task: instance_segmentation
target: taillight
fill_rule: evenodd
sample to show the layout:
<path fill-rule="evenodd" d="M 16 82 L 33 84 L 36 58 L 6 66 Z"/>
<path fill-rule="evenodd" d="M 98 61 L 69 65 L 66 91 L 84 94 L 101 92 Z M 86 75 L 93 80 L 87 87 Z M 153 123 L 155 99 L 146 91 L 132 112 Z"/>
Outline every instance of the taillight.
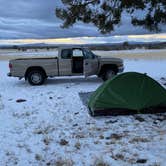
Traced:
<path fill-rule="evenodd" d="M 10 62 L 9 64 L 9 68 L 11 69 L 12 68 L 12 64 Z"/>

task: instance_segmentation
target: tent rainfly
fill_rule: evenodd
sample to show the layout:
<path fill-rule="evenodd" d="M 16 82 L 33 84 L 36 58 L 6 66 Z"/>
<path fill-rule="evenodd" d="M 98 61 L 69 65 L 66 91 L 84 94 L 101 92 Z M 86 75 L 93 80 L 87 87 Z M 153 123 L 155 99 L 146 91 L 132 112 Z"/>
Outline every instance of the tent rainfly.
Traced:
<path fill-rule="evenodd" d="M 161 110 L 160 112 L 162 112 L 166 110 L 166 90 L 156 81 L 151 78 L 145 74 L 143 74 L 135 72 L 126 72 L 128 73 L 123 73 L 114 77 L 113 79 L 107 81 L 102 85 L 94 92 L 90 98 L 89 104 L 88 105 L 91 116 L 106 115 L 122 115 L 140 113 L 149 113 Z"/>

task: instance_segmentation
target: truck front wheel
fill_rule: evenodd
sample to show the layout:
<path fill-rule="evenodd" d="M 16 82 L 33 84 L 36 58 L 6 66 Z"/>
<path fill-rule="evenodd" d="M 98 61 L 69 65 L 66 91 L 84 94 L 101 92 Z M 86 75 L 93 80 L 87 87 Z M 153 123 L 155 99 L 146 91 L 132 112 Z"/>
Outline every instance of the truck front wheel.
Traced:
<path fill-rule="evenodd" d="M 37 70 L 33 70 L 29 72 L 27 76 L 27 77 L 29 84 L 34 85 L 32 86 L 38 85 L 42 85 L 44 82 L 46 78 L 45 73 L 43 71 Z"/>
<path fill-rule="evenodd" d="M 105 81 L 112 78 L 116 75 L 116 72 L 112 69 L 107 69 L 102 73 L 102 77 L 103 81 Z"/>

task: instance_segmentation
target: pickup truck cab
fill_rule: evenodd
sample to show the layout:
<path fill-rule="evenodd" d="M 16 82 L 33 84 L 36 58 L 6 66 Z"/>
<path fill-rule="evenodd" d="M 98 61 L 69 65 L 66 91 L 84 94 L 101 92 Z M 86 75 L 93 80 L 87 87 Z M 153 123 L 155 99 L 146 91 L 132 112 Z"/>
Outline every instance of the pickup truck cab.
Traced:
<path fill-rule="evenodd" d="M 8 76 L 23 78 L 28 81 L 31 85 L 42 85 L 44 82 L 48 77 L 67 76 L 78 76 L 83 75 L 86 77 L 93 75 L 96 75 L 104 80 L 106 80 L 112 77 L 118 73 L 123 72 L 124 68 L 123 64 L 123 60 L 116 58 L 100 56 L 95 55 L 95 54 L 88 49 L 83 47 L 72 46 L 69 46 L 65 47 L 59 47 L 58 50 L 58 56 L 54 57 L 30 58 L 14 59 L 9 61 L 10 74 L 8 72 Z"/>

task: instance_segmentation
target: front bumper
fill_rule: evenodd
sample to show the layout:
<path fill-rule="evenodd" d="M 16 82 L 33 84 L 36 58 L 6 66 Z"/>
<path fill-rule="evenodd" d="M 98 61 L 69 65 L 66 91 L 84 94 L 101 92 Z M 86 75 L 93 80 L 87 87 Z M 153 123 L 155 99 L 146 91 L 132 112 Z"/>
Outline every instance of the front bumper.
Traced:
<path fill-rule="evenodd" d="M 118 73 L 122 73 L 124 70 L 124 66 L 120 67 L 118 67 Z"/>
<path fill-rule="evenodd" d="M 7 74 L 8 77 L 12 77 L 12 74 L 10 73 Z"/>

